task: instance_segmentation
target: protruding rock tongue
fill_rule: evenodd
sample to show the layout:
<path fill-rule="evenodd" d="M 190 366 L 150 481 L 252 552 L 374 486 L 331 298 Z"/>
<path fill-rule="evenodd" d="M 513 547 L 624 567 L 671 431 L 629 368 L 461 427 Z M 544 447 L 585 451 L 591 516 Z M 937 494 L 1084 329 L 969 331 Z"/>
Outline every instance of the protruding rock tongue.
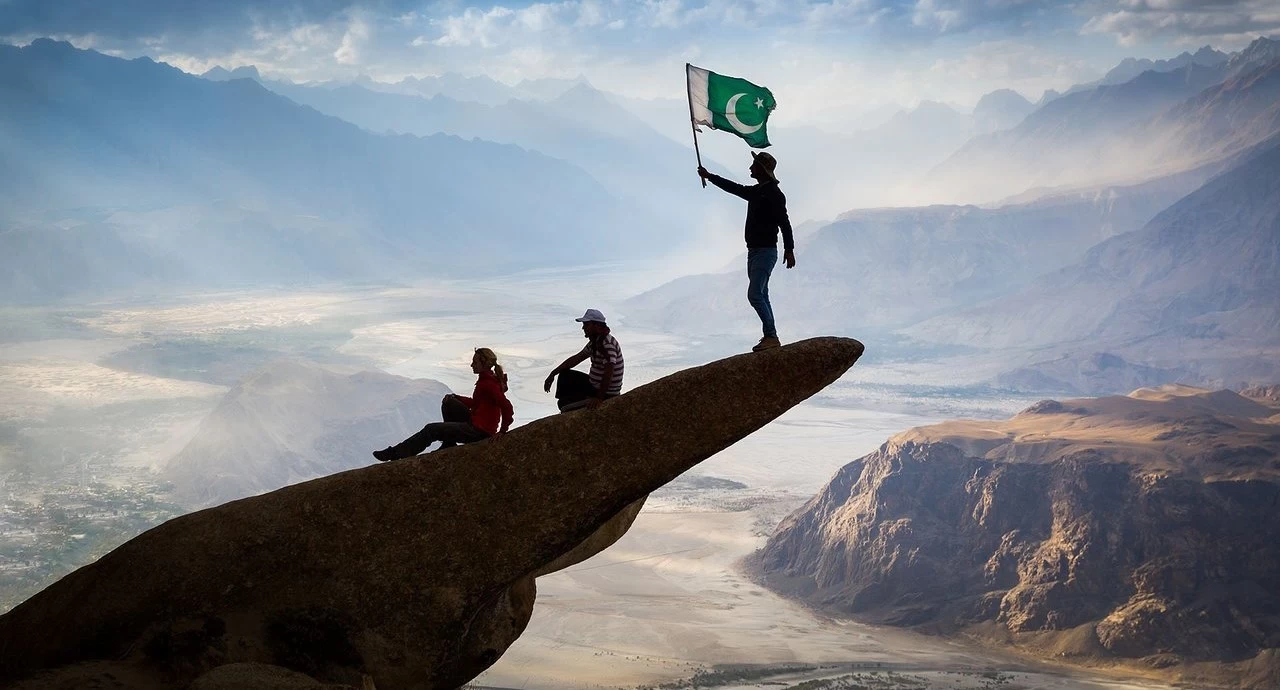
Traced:
<path fill-rule="evenodd" d="M 226 661 L 265 661 L 342 682 L 371 674 L 379 688 L 441 688 L 461 685 L 492 663 L 522 631 L 533 606 L 533 575 L 583 544 L 572 557 L 583 558 L 613 542 L 625 530 L 599 530 L 617 514 L 698 463 L 735 443 L 839 378 L 863 353 L 862 343 L 846 338 L 816 338 L 760 353 L 736 356 L 669 375 L 594 408 L 535 421 L 501 438 L 422 457 L 344 472 L 180 517 L 147 532 L 51 586 L 0 618 L 0 680 L 82 660 L 130 658 L 132 664 L 193 674 Z"/>

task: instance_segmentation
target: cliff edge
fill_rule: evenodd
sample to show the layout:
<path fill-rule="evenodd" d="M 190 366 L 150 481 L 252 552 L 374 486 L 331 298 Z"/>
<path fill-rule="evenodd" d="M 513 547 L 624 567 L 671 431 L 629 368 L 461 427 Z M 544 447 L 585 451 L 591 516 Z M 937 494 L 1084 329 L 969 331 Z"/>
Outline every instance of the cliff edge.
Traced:
<path fill-rule="evenodd" d="M 538 420 L 501 438 L 408 460 L 347 471 L 179 517 L 154 528 L 50 586 L 0 618 L 0 681 L 31 687 L 87 686 L 92 678 L 128 678 L 133 687 L 180 687 L 220 666 L 236 664 L 236 673 L 280 666 L 326 682 L 357 686 L 369 678 L 380 688 L 455 688 L 490 666 L 522 632 L 533 610 L 536 577 L 589 556 L 619 538 L 647 494 L 761 427 L 840 377 L 863 353 L 862 343 L 844 338 L 815 338 L 761 353 L 736 356 L 667 376 L 592 409 Z"/>

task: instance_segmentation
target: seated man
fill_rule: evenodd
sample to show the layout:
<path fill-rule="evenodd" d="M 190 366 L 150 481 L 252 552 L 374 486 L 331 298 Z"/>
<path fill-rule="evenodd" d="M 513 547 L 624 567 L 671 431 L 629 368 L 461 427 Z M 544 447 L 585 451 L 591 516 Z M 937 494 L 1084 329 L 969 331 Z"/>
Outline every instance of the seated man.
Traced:
<path fill-rule="evenodd" d="M 588 406 L 593 407 L 608 398 L 615 397 L 621 393 L 624 368 L 623 354 L 618 341 L 613 337 L 602 313 L 595 309 L 588 309 L 582 317 L 575 320 L 582 324 L 584 335 L 589 341 L 583 350 L 569 357 L 551 372 L 544 382 L 544 391 L 549 392 L 556 377 L 560 377 L 555 394 L 560 410 L 564 412 Z M 574 366 L 590 358 L 591 362 L 590 374 L 573 370 Z"/>

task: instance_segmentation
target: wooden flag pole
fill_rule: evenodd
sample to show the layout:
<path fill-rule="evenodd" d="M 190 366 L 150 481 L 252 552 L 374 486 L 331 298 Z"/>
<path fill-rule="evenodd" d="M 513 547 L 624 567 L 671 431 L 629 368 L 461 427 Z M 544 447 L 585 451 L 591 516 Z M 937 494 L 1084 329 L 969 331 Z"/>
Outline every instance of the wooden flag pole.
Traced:
<path fill-rule="evenodd" d="M 698 132 L 694 118 L 691 99 L 691 95 L 689 92 L 689 72 L 690 64 L 686 62 L 686 92 L 688 101 L 691 125 L 698 167 L 702 167 L 698 143 L 697 132 Z M 706 179 L 700 176 L 702 186 L 704 189 L 707 185 Z"/>

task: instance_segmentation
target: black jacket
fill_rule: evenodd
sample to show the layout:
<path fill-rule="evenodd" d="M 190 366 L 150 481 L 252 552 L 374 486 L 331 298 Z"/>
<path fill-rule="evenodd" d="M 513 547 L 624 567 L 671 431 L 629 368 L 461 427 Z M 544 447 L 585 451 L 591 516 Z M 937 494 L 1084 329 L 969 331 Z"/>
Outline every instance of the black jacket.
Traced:
<path fill-rule="evenodd" d="M 780 227 L 783 238 L 784 250 L 790 250 L 794 248 L 792 229 L 786 209 L 786 200 L 777 182 L 768 182 L 747 186 L 736 183 L 714 174 L 710 174 L 707 179 L 721 189 L 749 201 L 745 224 L 745 240 L 748 248 L 776 248 L 778 231 Z"/>

